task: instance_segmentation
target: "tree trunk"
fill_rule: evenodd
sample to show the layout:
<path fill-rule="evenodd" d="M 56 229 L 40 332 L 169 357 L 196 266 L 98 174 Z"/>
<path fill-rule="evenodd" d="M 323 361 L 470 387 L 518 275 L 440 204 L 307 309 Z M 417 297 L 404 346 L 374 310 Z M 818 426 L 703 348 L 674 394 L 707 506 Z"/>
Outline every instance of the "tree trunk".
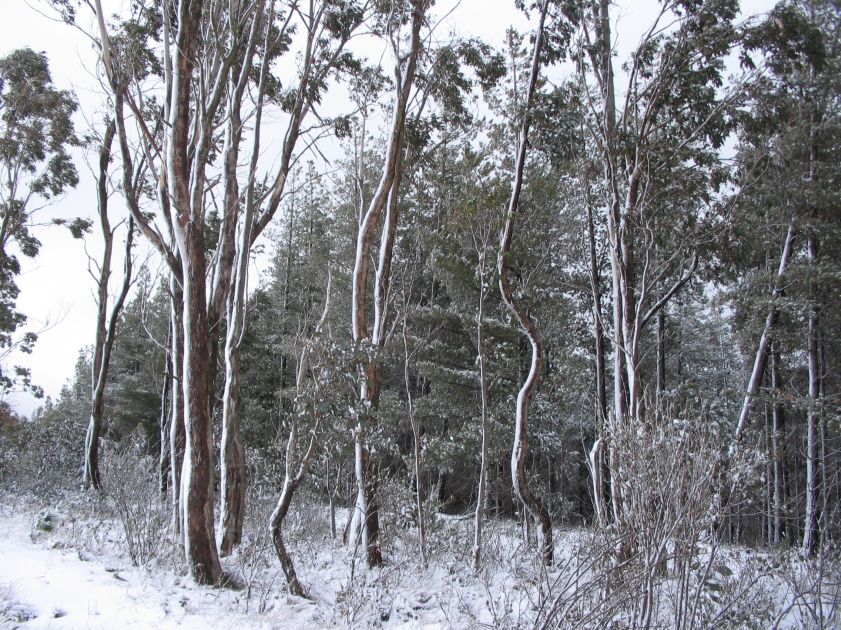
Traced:
<path fill-rule="evenodd" d="M 361 213 L 357 236 L 356 252 L 352 280 L 352 330 L 354 342 L 370 346 L 372 351 L 380 350 L 385 338 L 385 307 L 387 303 L 391 260 L 397 216 L 397 203 L 405 136 L 406 113 L 421 49 L 420 33 L 427 6 L 426 0 L 412 0 L 412 20 L 411 47 L 403 70 L 401 54 L 395 49 L 397 92 L 385 162 L 378 187 L 365 212 Z M 359 399 L 362 410 L 355 426 L 355 471 L 357 486 L 357 500 L 352 522 L 361 529 L 361 542 L 365 545 L 368 565 L 372 567 L 383 563 L 378 541 L 379 525 L 377 500 L 378 466 L 377 458 L 368 451 L 366 425 L 375 422 L 383 369 L 377 359 L 371 359 L 360 371 Z M 388 204 L 389 212 L 383 227 L 375 285 L 375 320 L 373 324 L 373 335 L 369 334 L 366 312 L 368 269 L 372 237 L 377 221 Z M 360 538 L 353 530 L 355 543 Z"/>
<path fill-rule="evenodd" d="M 404 349 L 404 380 L 407 397 L 408 414 L 413 437 L 414 470 L 415 490 L 415 498 L 419 539 L 419 548 L 424 567 L 427 567 L 427 559 L 425 529 L 421 488 L 421 456 L 420 433 L 415 413 L 410 376 L 410 362 L 411 354 L 409 350 L 407 327 L 407 313 L 403 314 L 403 328 L 402 332 Z"/>
<path fill-rule="evenodd" d="M 244 212 L 240 213 L 241 204 L 237 170 L 242 134 L 241 105 L 252 66 L 252 61 L 263 18 L 259 15 L 252 22 L 248 46 L 243 63 L 229 80 L 230 95 L 228 100 L 223 172 L 225 217 L 227 231 L 223 239 L 220 234 L 219 287 L 209 310 L 221 320 L 221 302 L 224 298 L 227 327 L 224 346 L 225 379 L 224 383 L 220 473 L 220 528 L 222 532 L 221 555 L 228 555 L 241 543 L 245 508 L 246 476 L 245 450 L 240 433 L 240 347 L 245 328 L 249 256 L 254 218 L 254 182 L 259 141 L 259 132 L 255 137 L 246 195 Z M 265 89 L 266 67 L 262 67 L 260 74 L 255 119 L 255 125 L 260 126 Z"/>
<path fill-rule="evenodd" d="M 99 451 L 100 437 L 104 414 L 105 392 L 110 365 L 110 357 L 115 339 L 117 322 L 132 281 L 132 264 L 131 251 L 133 240 L 133 222 L 129 221 L 126 239 L 123 280 L 120 292 L 114 301 L 109 316 L 108 309 L 108 288 L 111 272 L 114 231 L 111 226 L 108 214 L 108 167 L 111 157 L 111 149 L 117 126 L 112 120 L 106 129 L 100 152 L 97 185 L 97 202 L 100 225 L 104 246 L 102 259 L 98 266 L 100 274 L 97 283 L 97 318 L 94 351 L 92 366 L 91 412 L 85 440 L 85 454 L 83 474 L 83 484 L 97 490 L 102 488 L 99 465 Z"/>
<path fill-rule="evenodd" d="M 240 432 L 239 419 L 240 415 L 239 390 L 240 359 L 239 344 L 240 334 L 229 317 L 229 325 L 225 346 L 225 363 L 226 373 L 223 403 L 222 440 L 222 458 L 220 488 L 221 503 L 220 518 L 222 532 L 221 555 L 227 556 L 241 543 L 245 509 L 246 473 L 245 451 Z M 244 305 L 232 307 L 244 309 Z"/>
<path fill-rule="evenodd" d="M 665 310 L 661 308 L 657 313 L 657 360 L 656 367 L 657 371 L 656 390 L 656 399 L 658 414 L 663 412 L 664 397 L 666 388 L 666 350 L 665 327 Z"/>
<path fill-rule="evenodd" d="M 783 519 L 785 500 L 785 486 L 784 477 L 785 455 L 782 443 L 784 439 L 784 413 L 781 401 L 782 395 L 779 371 L 780 356 L 776 344 L 772 343 L 770 350 L 771 368 L 772 406 L 772 421 L 771 434 L 773 473 L 773 533 L 772 542 L 773 546 L 779 546 L 785 533 L 783 526 Z"/>
<path fill-rule="evenodd" d="M 277 505 L 270 518 L 270 529 L 274 546 L 287 582 L 287 586 L 290 594 L 301 597 L 309 597 L 298 579 L 294 564 L 285 546 L 282 533 L 282 524 L 289 510 L 293 496 L 298 484 L 293 479 L 285 481 Z"/>
<path fill-rule="evenodd" d="M 810 295 L 809 299 L 807 355 L 808 359 L 808 376 L 809 382 L 806 437 L 806 502 L 802 549 L 804 553 L 813 558 L 817 553 L 820 538 L 818 524 L 819 499 L 818 492 L 818 478 L 820 464 L 818 460 L 818 437 L 820 382 L 820 374 L 818 356 L 818 306 L 814 286 L 814 276 L 810 280 Z M 817 238 L 811 229 L 807 238 L 807 256 L 812 275 L 817 261 Z"/>
<path fill-rule="evenodd" d="M 183 291 L 175 278 L 171 275 L 170 284 L 170 312 L 171 316 L 170 329 L 170 354 L 171 390 L 169 436 L 170 471 L 172 494 L 172 510 L 173 528 L 177 535 L 182 533 L 181 524 L 183 520 L 183 514 L 181 498 L 182 492 L 181 484 L 186 438 L 184 420 L 183 365 Z"/>
<path fill-rule="evenodd" d="M 599 527 L 606 527 L 608 518 L 605 497 L 605 464 L 603 436 L 606 430 L 605 424 L 608 418 L 606 383 L 606 370 L 604 340 L 604 329 L 602 319 L 601 280 L 598 265 L 593 210 L 589 192 L 589 181 L 585 185 L 589 255 L 589 269 L 592 304 L 595 373 L 596 377 L 596 414 L 595 425 L 596 439 L 590 454 L 589 465 L 591 474 L 594 509 Z"/>
<path fill-rule="evenodd" d="M 213 509 L 214 503 L 214 478 L 212 428 L 210 413 L 210 395 L 211 389 L 209 360 L 207 307 L 205 291 L 205 259 L 203 225 L 187 224 L 179 244 L 182 249 L 184 288 L 184 371 L 182 375 L 184 402 L 184 423 L 186 435 L 185 461 L 182 479 L 182 501 L 185 506 L 183 528 L 187 561 L 193 576 L 199 583 L 212 584 L 217 582 L 221 571 L 216 546 Z"/>
<path fill-rule="evenodd" d="M 169 480 L 170 468 L 169 439 L 171 413 L 169 401 L 173 380 L 171 376 L 169 361 L 170 357 L 169 347 L 171 342 L 168 339 L 167 345 L 165 373 L 161 390 L 161 406 L 159 422 L 159 438 L 160 442 L 158 472 L 158 480 L 159 492 L 163 499 L 166 494 Z"/>
<path fill-rule="evenodd" d="M 284 520 L 289 510 L 295 492 L 307 473 L 317 444 L 316 437 L 320 421 L 317 413 L 315 426 L 312 431 L 308 449 L 298 465 L 297 472 L 293 475 L 298 437 L 298 419 L 299 409 L 295 409 L 291 417 L 291 426 L 286 448 L 285 474 L 281 492 L 276 506 L 270 518 L 269 524 L 274 546 L 286 578 L 289 592 L 295 596 L 308 597 L 297 576 L 292 559 L 287 550 L 283 539 L 282 528 Z M 305 339 L 300 353 L 296 374 L 296 390 L 298 400 L 303 393 L 311 340 Z M 331 278 L 329 272 L 324 309 L 314 334 L 320 334 L 329 313 L 331 290 Z"/>
<path fill-rule="evenodd" d="M 511 469 L 514 494 L 522 503 L 525 509 L 525 517 L 534 519 L 540 526 L 540 536 L 539 547 L 545 565 L 551 565 L 553 561 L 552 527 L 548 512 L 529 487 L 526 472 L 526 464 L 528 453 L 528 417 L 530 401 L 537 388 L 543 363 L 543 346 L 539 331 L 529 312 L 514 299 L 509 277 L 509 266 L 514 224 L 519 208 L 519 199 L 522 190 L 529 132 L 535 91 L 539 73 L 540 57 L 544 34 L 544 25 L 548 9 L 548 1 L 544 1 L 542 8 L 534 48 L 526 101 L 526 111 L 519 133 L 514 180 L 504 226 L 500 235 L 500 246 L 497 263 L 500 289 L 503 300 L 517 321 L 531 348 L 531 359 L 529 372 L 518 394 L 516 405 L 514 441 L 511 458 Z"/>
<path fill-rule="evenodd" d="M 771 334 L 776 324 L 778 316 L 778 307 L 776 301 L 782 294 L 782 280 L 791 257 L 793 244 L 796 234 L 796 223 L 792 216 L 788 229 L 780 259 L 779 267 L 774 281 L 771 305 L 759 342 L 751 375 L 747 386 L 734 437 L 731 453 L 732 455 L 738 449 L 746 429 L 752 402 L 757 393 L 763 377 L 768 356 L 768 351 L 771 341 Z"/>
<path fill-rule="evenodd" d="M 474 570 L 478 571 L 481 564 L 483 515 L 486 508 L 489 438 L 489 412 L 488 389 L 485 367 L 485 351 L 484 308 L 486 294 L 485 283 L 485 253 L 483 248 L 479 253 L 479 276 L 480 282 L 476 331 L 481 411 L 481 436 L 480 469 L 475 517 L 473 555 Z"/>

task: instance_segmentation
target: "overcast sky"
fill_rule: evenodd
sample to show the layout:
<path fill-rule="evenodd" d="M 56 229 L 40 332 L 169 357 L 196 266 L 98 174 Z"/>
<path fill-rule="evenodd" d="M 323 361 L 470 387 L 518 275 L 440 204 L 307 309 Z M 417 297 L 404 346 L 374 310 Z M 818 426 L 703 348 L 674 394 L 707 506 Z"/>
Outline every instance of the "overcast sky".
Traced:
<path fill-rule="evenodd" d="M 94 330 L 94 281 L 88 273 L 87 251 L 97 255 L 99 235 L 95 232 L 87 237 L 87 243 L 73 239 L 66 230 L 51 227 L 37 230 L 43 248 L 35 261 L 22 258 L 23 273 L 19 279 L 20 293 L 17 307 L 29 317 L 29 331 L 52 326 L 40 334 L 34 353 L 15 361 L 31 367 L 34 381 L 54 398 L 72 374 L 80 348 L 92 343 Z M 48 53 L 54 84 L 60 88 L 74 90 L 81 104 L 76 126 L 80 132 L 101 119 L 103 96 L 95 75 L 95 54 L 91 42 L 74 29 L 46 18 L 35 10 L 44 0 L 3 0 L 3 18 L 0 22 L 0 55 L 4 56 L 14 49 L 27 46 Z M 497 46 L 502 44 L 506 29 L 512 25 L 521 30 L 528 28 L 528 22 L 513 6 L 513 0 L 438 0 L 435 13 L 440 16 L 455 8 L 448 20 L 449 28 L 463 35 L 477 35 Z M 643 28 L 655 14 L 658 4 L 653 0 L 624 0 L 615 12 L 618 53 L 621 61 L 637 43 Z M 38 222 L 44 223 L 54 216 L 92 216 L 95 212 L 94 180 L 80 153 L 77 163 L 81 180 L 78 188 L 38 215 Z M 28 415 L 41 403 L 27 394 L 11 394 L 7 397 L 20 413 Z M 743 1 L 743 10 L 746 15 L 767 11 L 774 4 L 769 0 Z M 106 12 L 113 13 L 127 0 L 105 0 Z M 114 197 L 114 212 L 119 208 L 119 198 Z"/>

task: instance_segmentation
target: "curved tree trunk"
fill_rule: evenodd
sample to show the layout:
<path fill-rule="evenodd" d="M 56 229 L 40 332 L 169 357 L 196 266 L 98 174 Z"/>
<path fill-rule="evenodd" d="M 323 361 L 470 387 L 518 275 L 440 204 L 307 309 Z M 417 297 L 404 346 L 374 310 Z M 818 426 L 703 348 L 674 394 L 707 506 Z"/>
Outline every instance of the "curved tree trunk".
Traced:
<path fill-rule="evenodd" d="M 282 525 L 291 505 L 291 501 L 298 484 L 293 481 L 283 485 L 278 503 L 270 518 L 270 529 L 274 546 L 287 582 L 287 587 L 290 594 L 301 597 L 309 597 L 298 579 L 294 564 L 285 546 L 282 533 Z"/>
<path fill-rule="evenodd" d="M 295 492 L 307 473 L 317 444 L 316 436 L 321 421 L 317 413 L 315 426 L 312 431 L 308 448 L 300 462 L 297 471 L 293 474 L 298 436 L 298 409 L 292 415 L 290 433 L 287 441 L 284 482 L 277 504 L 270 518 L 269 524 L 274 546 L 286 578 L 289 592 L 295 596 L 308 597 L 298 578 L 292 559 L 285 546 L 282 533 L 283 522 L 289 510 Z M 304 390 L 304 380 L 307 373 L 311 339 L 303 341 L 296 372 L 296 390 L 299 399 Z M 315 335 L 320 334 L 329 314 L 331 290 L 331 277 L 329 272 L 324 309 L 315 331 Z"/>
<path fill-rule="evenodd" d="M 286 578 L 289 593 L 296 596 L 309 597 L 299 580 L 292 559 L 287 550 L 283 539 L 282 528 L 284 520 L 288 513 L 294 494 L 307 472 L 316 446 L 315 432 L 313 432 L 309 447 L 303 458 L 295 475 L 291 475 L 292 465 L 297 438 L 297 421 L 293 419 L 290 433 L 287 444 L 287 464 L 284 482 L 277 504 L 270 518 L 269 524 L 274 546 Z"/>
<path fill-rule="evenodd" d="M 533 518 L 540 527 L 539 547 L 545 564 L 550 565 L 553 561 L 552 525 L 547 509 L 534 494 L 528 484 L 526 473 L 526 464 L 528 452 L 528 416 L 530 401 L 538 385 L 544 357 L 542 341 L 536 324 L 526 309 L 514 299 L 509 277 L 509 264 L 515 219 L 519 208 L 519 200 L 522 189 L 531 114 L 539 71 L 544 26 L 549 2 L 544 0 L 535 41 L 529 82 L 527 92 L 525 116 L 520 129 L 514 179 L 504 227 L 500 236 L 500 248 L 498 258 L 499 286 L 503 299 L 517 321 L 531 348 L 531 359 L 529 371 L 517 397 L 514 442 L 511 458 L 511 468 L 514 493 L 523 504 L 529 517 Z"/>

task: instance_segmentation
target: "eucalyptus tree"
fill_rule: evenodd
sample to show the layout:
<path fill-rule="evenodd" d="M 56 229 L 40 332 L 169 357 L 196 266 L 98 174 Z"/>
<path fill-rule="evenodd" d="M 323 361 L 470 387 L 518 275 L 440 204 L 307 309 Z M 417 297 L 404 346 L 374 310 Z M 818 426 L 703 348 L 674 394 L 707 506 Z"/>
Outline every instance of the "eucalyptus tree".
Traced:
<path fill-rule="evenodd" d="M 608 0 L 587 4 L 580 17 L 582 48 L 581 79 L 590 104 L 587 129 L 598 152 L 603 182 L 597 204 L 603 208 L 609 256 L 612 317 L 610 335 L 613 347 L 613 406 L 608 421 L 608 434 L 612 433 L 610 423 L 644 425 L 647 419 L 643 359 L 647 353 L 645 329 L 695 274 L 699 263 L 699 240 L 721 221 L 719 188 L 724 176 L 718 151 L 730 131 L 730 114 L 741 93 L 743 84 L 724 86 L 724 59 L 737 43 L 739 35 L 735 22 L 738 2 L 662 2 L 656 18 L 646 30 L 626 66 L 627 83 L 621 86 L 614 70 L 612 49 L 614 41 Z M 631 481 L 622 474 L 622 463 L 611 451 L 607 452 L 613 517 L 621 527 L 624 513 L 623 494 Z M 668 243 L 668 234 L 684 234 L 680 241 Z M 624 94 L 624 101 L 617 104 L 617 94 Z"/>
<path fill-rule="evenodd" d="M 391 266 L 396 230 L 400 187 L 405 148 L 407 109 L 412 95 L 418 61 L 423 48 L 421 33 L 429 6 L 429 0 L 410 0 L 390 9 L 382 16 L 382 29 L 389 42 L 394 61 L 395 90 L 392 117 L 382 172 L 377 188 L 370 200 L 359 199 L 360 212 L 352 281 L 351 327 L 354 342 L 373 353 L 382 348 L 386 340 L 387 312 L 391 275 Z M 378 566 L 383 562 L 379 544 L 379 519 L 376 495 L 378 468 L 376 456 L 368 450 L 367 433 L 374 420 L 382 383 L 382 365 L 373 355 L 359 371 L 359 408 L 355 431 L 355 472 L 357 484 L 357 499 L 353 514 L 354 532 L 365 548 L 368 566 Z M 369 330 L 367 310 L 369 259 L 376 226 L 385 211 L 374 278 L 374 314 L 372 330 Z M 410 26 L 407 48 L 400 31 L 407 22 Z"/>
<path fill-rule="evenodd" d="M 223 401 L 222 471 L 221 491 L 223 495 L 221 525 L 223 532 L 222 553 L 228 553 L 241 540 L 244 510 L 245 460 L 239 429 L 239 350 L 246 322 L 246 294 L 250 253 L 256 240 L 276 214 L 286 191 L 291 170 L 303 152 L 299 146 L 302 135 L 309 146 L 326 133 L 344 134 L 345 118 L 341 116 L 331 119 L 318 110 L 332 77 L 359 72 L 360 63 L 345 47 L 368 18 L 370 2 L 311 1 L 306 10 L 292 2 L 280 19 L 280 30 L 265 29 L 262 58 L 256 73 L 258 77 L 252 113 L 254 128 L 244 195 L 239 190 L 237 167 L 242 136 L 241 98 L 251 75 L 250 63 L 244 64 L 229 90 L 224 162 L 222 176 L 225 186 L 223 225 L 220 234 L 219 260 L 213 284 L 221 289 L 214 293 L 214 301 L 226 295 L 227 331 L 224 348 L 225 378 Z M 273 99 L 278 100 L 287 117 L 279 163 L 273 175 L 258 182 L 258 162 L 261 148 L 261 125 L 264 108 Z M 273 58 L 290 47 L 288 39 L 298 29 L 302 38 L 295 87 L 278 93 L 278 82 L 269 72 Z M 306 131 L 302 125 L 312 119 L 319 121 Z"/>
<path fill-rule="evenodd" d="M 101 141 L 98 164 L 97 181 L 97 206 L 103 249 L 101 259 L 95 266 L 98 273 L 94 276 L 96 281 L 96 297 L 97 315 L 92 368 L 91 412 L 85 440 L 85 456 L 83 470 L 83 483 L 97 490 L 101 489 L 101 482 L 98 457 L 100 436 L 105 408 L 105 393 L 111 361 L 111 354 L 115 339 L 118 319 L 133 279 L 133 256 L 132 249 L 134 234 L 133 220 L 129 219 L 126 233 L 122 282 L 109 310 L 109 284 L 112 272 L 112 262 L 115 232 L 118 226 L 113 226 L 109 211 L 109 166 L 113 141 L 116 133 L 116 124 L 109 120 Z"/>
<path fill-rule="evenodd" d="M 523 505 L 526 512 L 539 526 L 539 549 L 544 563 L 548 565 L 553 562 L 554 551 L 551 520 L 547 509 L 530 488 L 526 474 L 526 462 L 528 455 L 528 417 L 530 401 L 537 388 L 543 366 L 544 350 L 539 327 L 526 306 L 514 294 L 510 280 L 511 254 L 515 221 L 519 210 L 520 197 L 522 192 L 527 155 L 528 139 L 542 59 L 541 55 L 544 43 L 544 30 L 550 2 L 543 0 L 540 6 L 540 16 L 534 40 L 531 65 L 524 99 L 522 119 L 518 133 L 516 154 L 511 194 L 500 236 L 497 264 L 500 292 L 504 301 L 519 325 L 531 348 L 531 365 L 517 396 L 514 441 L 511 458 L 511 471 L 514 494 Z"/>
<path fill-rule="evenodd" d="M 142 234 L 152 243 L 169 266 L 183 293 L 183 356 L 178 375 L 181 381 L 186 439 L 181 487 L 184 545 L 191 576 L 202 583 L 215 583 L 221 575 L 214 530 L 211 404 L 211 332 L 207 290 L 206 213 L 212 193 L 211 171 L 226 88 L 234 69 L 240 69 L 255 52 L 255 25 L 264 14 L 262 2 L 236 4 L 181 0 L 159 14 L 155 7 L 139 7 L 138 14 L 117 25 L 115 35 L 108 32 L 100 1 L 95 4 L 103 66 L 112 97 L 123 166 L 123 188 L 129 209 Z M 158 224 L 141 209 L 134 189 L 131 142 L 138 141 L 157 184 Z M 161 105 L 148 99 L 142 83 L 148 78 L 160 79 Z M 131 135 L 126 124 L 126 107 L 133 112 L 137 135 Z M 161 38 L 160 59 L 154 56 L 150 45 L 152 37 Z M 226 36 L 217 38 L 219 28 Z"/>
<path fill-rule="evenodd" d="M 215 582 L 220 572 L 214 538 L 211 414 L 215 340 L 223 314 L 227 313 L 230 333 L 226 393 L 235 403 L 226 405 L 223 441 L 223 552 L 228 552 L 240 539 L 244 493 L 244 459 L 236 415 L 236 342 L 242 333 L 248 251 L 278 210 L 304 120 L 312 105 L 320 101 L 332 69 L 354 63 L 342 48 L 364 16 L 364 7 L 352 2 L 311 2 L 305 7 L 265 0 L 238 3 L 183 1 L 173 2 L 161 13 L 156 6 L 136 5 L 136 13 L 109 34 L 99 2 L 95 3 L 104 68 L 114 99 L 115 116 L 124 166 L 123 189 L 132 193 L 130 142 L 140 144 L 157 185 L 157 221 L 152 222 L 137 203 L 128 202 L 139 228 L 173 270 L 174 331 L 183 330 L 183 357 L 178 361 L 178 334 L 173 334 L 174 375 L 181 383 L 186 434 L 184 473 L 181 479 L 185 545 L 192 574 L 200 581 Z M 290 115 L 279 164 L 262 184 L 256 181 L 263 107 L 272 101 Z M 289 50 L 291 32 L 303 26 L 304 44 L 296 88 L 284 91 L 269 70 L 275 58 Z M 238 159 L 249 119 L 255 121 L 246 186 L 239 185 Z M 213 254 L 207 259 L 209 211 L 215 204 L 220 218 L 219 236 Z M 133 49 L 145 52 L 144 64 L 127 59 Z M 135 130 L 126 129 L 126 107 L 134 114 Z M 216 182 L 223 182 L 222 202 L 216 203 Z M 256 95 L 250 104 L 246 98 L 256 79 Z M 183 311 L 183 322 L 179 322 L 179 302 Z"/>
<path fill-rule="evenodd" d="M 39 252 L 40 243 L 32 231 L 34 214 L 68 189 L 76 186 L 79 178 L 70 154 L 71 148 L 79 143 L 74 127 L 73 116 L 77 108 L 75 97 L 68 91 L 58 89 L 53 83 L 46 55 L 24 47 L 0 59 L 0 201 L 0 356 L 6 357 L 15 346 L 24 352 L 30 352 L 36 339 L 36 333 L 28 332 L 16 339 L 16 332 L 26 321 L 26 316 L 15 308 L 19 290 L 16 280 L 21 271 L 19 254 L 33 259 Z M 29 370 L 18 366 L 12 374 L 0 367 L 0 388 L 6 390 L 14 386 L 16 381 L 28 384 Z M 71 224 L 75 236 L 80 236 L 86 224 L 76 221 Z"/>

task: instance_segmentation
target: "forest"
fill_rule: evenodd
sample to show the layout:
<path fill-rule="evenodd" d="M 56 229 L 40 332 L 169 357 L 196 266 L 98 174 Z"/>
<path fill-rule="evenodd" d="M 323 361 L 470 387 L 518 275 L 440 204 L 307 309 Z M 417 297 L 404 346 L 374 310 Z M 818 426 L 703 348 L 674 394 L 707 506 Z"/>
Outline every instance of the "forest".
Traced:
<path fill-rule="evenodd" d="M 151 575 L 184 577 L 190 592 L 213 593 L 244 617 L 230 627 L 284 627 L 290 605 L 310 606 L 301 627 L 779 628 L 841 627 L 841 4 L 836 0 L 785 0 L 753 16 L 735 0 L 649 0 L 643 25 L 625 20 L 629 4 L 607 0 L 505 0 L 528 28 L 507 30 L 502 47 L 457 33 L 445 0 L 38 0 L 39 11 L 83 37 L 96 52 L 99 108 L 80 117 L 78 96 L 51 72 L 48 55 L 24 47 L 0 57 L 0 388 L 40 392 L 25 357 L 39 341 L 18 305 L 23 262 L 43 256 L 37 230 L 66 230 L 84 242 L 97 317 L 81 332 L 75 373 L 28 418 L 0 400 L 0 505 L 35 522 L 32 537 L 91 557 L 108 553 Z M 37 215 L 79 186 L 89 186 L 96 206 L 40 224 Z M 27 622 L 0 588 L 0 621 Z"/>

